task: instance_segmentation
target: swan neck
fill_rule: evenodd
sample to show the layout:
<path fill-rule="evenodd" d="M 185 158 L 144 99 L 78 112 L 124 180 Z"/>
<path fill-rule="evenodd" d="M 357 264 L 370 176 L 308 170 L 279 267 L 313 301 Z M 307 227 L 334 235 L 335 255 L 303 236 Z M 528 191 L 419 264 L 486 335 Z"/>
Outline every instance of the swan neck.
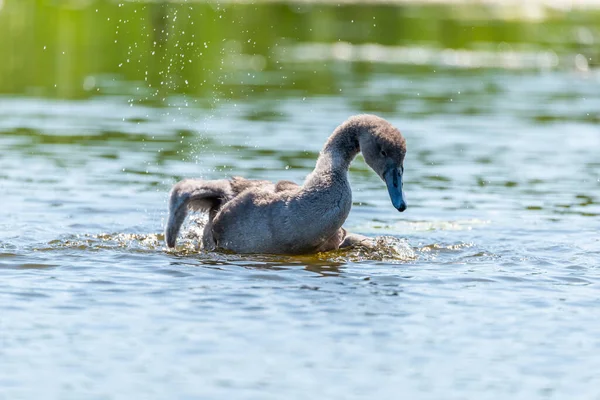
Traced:
<path fill-rule="evenodd" d="M 335 130 L 326 143 L 318 158 L 316 169 L 322 172 L 346 172 L 349 166 L 352 161 L 360 151 L 359 138 L 359 131 L 356 126 L 348 125 L 342 125 Z"/>

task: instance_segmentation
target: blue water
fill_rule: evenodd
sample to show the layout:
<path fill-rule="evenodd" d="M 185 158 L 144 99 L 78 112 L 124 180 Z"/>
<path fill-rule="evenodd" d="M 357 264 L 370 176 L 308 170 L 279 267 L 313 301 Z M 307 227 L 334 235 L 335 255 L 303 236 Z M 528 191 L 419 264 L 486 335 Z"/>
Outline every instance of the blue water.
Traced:
<path fill-rule="evenodd" d="M 286 67 L 304 77 L 314 71 L 336 74 L 340 87 L 332 93 L 266 85 L 270 90 L 234 99 L 175 94 L 158 106 L 130 100 L 131 82 L 115 78 L 115 93 L 70 100 L 24 94 L 0 96 L 0 399 L 199 399 L 359 399 L 600 399 L 600 340 L 597 310 L 600 305 L 600 136 L 599 132 L 600 78 L 596 70 L 481 68 L 433 65 L 408 67 L 377 64 L 365 72 L 363 63 L 340 61 L 319 66 L 314 60 L 294 60 Z M 301 181 L 312 169 L 322 143 L 338 124 L 358 112 L 374 112 L 390 120 L 404 133 L 408 144 L 405 190 L 409 207 L 403 214 L 393 210 L 382 181 L 358 157 L 350 171 L 355 202 L 346 228 L 378 239 L 377 250 L 360 249 L 299 257 L 210 253 L 199 248 L 200 215 L 187 223 L 179 249 L 167 251 L 162 234 L 170 185 L 187 176 L 214 179 L 237 175 L 259 179 Z M 256 77 L 268 83 L 272 75 L 256 72 Z"/>

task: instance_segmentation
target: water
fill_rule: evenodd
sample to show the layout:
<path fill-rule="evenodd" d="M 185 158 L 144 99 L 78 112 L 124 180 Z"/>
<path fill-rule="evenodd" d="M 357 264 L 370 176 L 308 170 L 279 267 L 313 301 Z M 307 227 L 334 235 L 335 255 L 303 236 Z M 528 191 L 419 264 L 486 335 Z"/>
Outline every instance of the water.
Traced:
<path fill-rule="evenodd" d="M 597 399 L 600 367 L 597 309 L 600 304 L 600 160 L 600 76 L 597 71 L 598 12 L 539 10 L 541 20 L 498 17 L 496 8 L 395 7 L 252 5 L 156 5 L 107 3 L 51 5 L 42 2 L 6 0 L 0 14 L 0 30 L 21 41 L 0 41 L 0 93 L 0 399 L 238 398 L 243 399 L 367 398 L 477 399 Z M 197 249 L 199 216 L 188 222 L 180 248 L 167 251 L 162 236 L 169 186 L 183 177 L 219 178 L 235 175 L 261 179 L 301 181 L 310 171 L 326 136 L 348 116 L 360 112 L 378 113 L 400 128 L 408 140 L 405 189 L 410 209 L 400 215 L 391 206 L 383 182 L 358 158 L 350 170 L 355 202 L 346 228 L 378 239 L 376 251 L 354 250 L 300 257 L 208 253 Z M 207 54 L 190 44 L 177 53 L 177 39 L 184 35 L 209 37 Z M 150 31 L 163 21 L 171 37 L 153 46 Z M 171 26 L 175 13 L 180 21 L 201 21 L 197 25 Z M 36 9 L 63 22 L 40 21 Z M 377 25 L 362 36 L 351 27 Z M 168 54 L 192 61 L 188 69 Z M 148 45 L 162 52 L 152 59 Z"/>

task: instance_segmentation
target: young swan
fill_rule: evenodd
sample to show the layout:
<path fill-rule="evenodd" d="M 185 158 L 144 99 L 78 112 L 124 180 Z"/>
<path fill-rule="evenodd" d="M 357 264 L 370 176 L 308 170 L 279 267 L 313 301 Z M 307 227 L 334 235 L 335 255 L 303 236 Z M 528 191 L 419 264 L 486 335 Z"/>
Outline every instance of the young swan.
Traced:
<path fill-rule="evenodd" d="M 361 150 L 365 161 L 386 183 L 391 201 L 395 208 L 401 212 L 407 207 L 402 188 L 403 166 L 406 150 L 405 140 L 399 131 L 384 119 L 373 115 L 358 115 L 352 117 L 335 129 L 321 152 L 314 170 L 301 186 L 289 181 L 274 182 L 234 178 L 230 180 L 184 180 L 177 183 L 171 191 L 169 203 L 169 218 L 165 233 L 167 246 L 174 247 L 181 226 L 190 210 L 209 212 L 209 219 L 204 229 L 203 244 L 205 249 L 225 249 L 239 253 L 301 254 L 333 250 L 362 243 L 367 245 L 371 241 L 366 237 L 347 233 L 342 227 L 351 209 L 352 195 L 347 175 L 350 163 Z"/>

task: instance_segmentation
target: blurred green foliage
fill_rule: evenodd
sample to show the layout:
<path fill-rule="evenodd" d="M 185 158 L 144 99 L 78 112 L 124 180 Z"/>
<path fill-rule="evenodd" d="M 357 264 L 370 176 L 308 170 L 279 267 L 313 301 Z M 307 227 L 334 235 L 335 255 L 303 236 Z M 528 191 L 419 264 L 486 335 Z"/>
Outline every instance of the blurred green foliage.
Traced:
<path fill-rule="evenodd" d="M 405 4 L 399 5 L 266 3 L 262 4 L 182 2 L 116 2 L 104 0 L 4 0 L 0 15 L 0 93 L 60 98 L 85 98 L 100 94 L 127 95 L 132 99 L 146 101 L 159 100 L 173 94 L 192 94 L 199 98 L 236 97 L 252 92 L 267 92 L 270 86 L 285 87 L 310 93 L 326 93 L 334 90 L 335 70 L 328 59 L 290 68 L 288 53 L 293 52 L 295 44 L 345 42 L 353 44 L 377 44 L 385 46 L 410 46 L 428 49 L 466 49 L 476 51 L 547 51 L 560 56 L 583 54 L 583 61 L 593 66 L 598 62 L 598 50 L 600 11 L 589 10 L 565 12 L 542 8 L 528 13 L 516 8 L 468 4 L 463 6 Z M 311 74 L 290 76 L 301 69 L 310 70 Z M 356 65 L 357 71 L 370 69 L 368 65 Z"/>

